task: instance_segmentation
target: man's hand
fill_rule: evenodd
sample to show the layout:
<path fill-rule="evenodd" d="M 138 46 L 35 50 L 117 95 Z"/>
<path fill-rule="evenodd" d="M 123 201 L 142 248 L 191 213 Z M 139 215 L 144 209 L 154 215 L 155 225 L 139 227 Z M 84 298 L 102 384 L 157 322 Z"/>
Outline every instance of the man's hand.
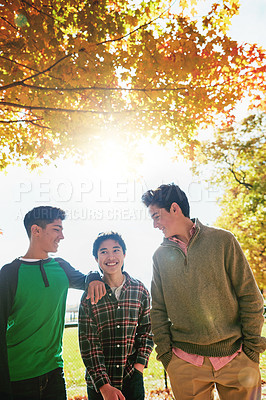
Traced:
<path fill-rule="evenodd" d="M 134 368 L 141 372 L 142 374 L 144 370 L 144 365 L 139 363 L 135 363 L 134 366 Z"/>
<path fill-rule="evenodd" d="M 97 304 L 98 301 L 106 294 L 106 290 L 105 286 L 103 282 L 98 280 L 97 280 L 90 282 L 88 287 L 88 291 L 86 299 L 91 299 L 91 304 Z"/>
<path fill-rule="evenodd" d="M 120 390 L 114 387 L 109 384 L 104 384 L 100 389 L 100 391 L 102 395 L 104 400 L 125 400 L 125 398 Z"/>

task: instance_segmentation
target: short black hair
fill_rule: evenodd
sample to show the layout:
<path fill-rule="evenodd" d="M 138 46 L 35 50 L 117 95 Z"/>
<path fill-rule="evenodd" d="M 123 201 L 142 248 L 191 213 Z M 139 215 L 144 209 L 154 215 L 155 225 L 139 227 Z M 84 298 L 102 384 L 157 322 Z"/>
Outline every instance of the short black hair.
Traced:
<path fill-rule="evenodd" d="M 97 260 L 98 258 L 98 251 L 100 246 L 103 241 L 110 239 L 116 241 L 121 247 L 124 255 L 126 252 L 126 246 L 124 241 L 122 237 L 119 233 L 111 231 L 109 232 L 103 232 L 99 233 L 96 239 L 93 244 L 93 255 Z"/>
<path fill-rule="evenodd" d="M 190 218 L 190 208 L 188 200 L 186 194 L 182 191 L 178 185 L 173 183 L 171 184 L 163 184 L 154 190 L 149 190 L 142 195 L 142 202 L 148 207 L 151 205 L 156 205 L 157 207 L 166 209 L 169 213 L 172 203 L 176 202 L 178 204 L 184 216 Z"/>
<path fill-rule="evenodd" d="M 52 223 L 54 220 L 59 219 L 64 220 L 66 216 L 65 211 L 62 210 L 62 209 L 50 206 L 40 206 L 34 208 L 27 213 L 24 218 L 24 225 L 27 232 L 29 239 L 31 236 L 31 229 L 32 225 L 37 225 L 43 228 L 45 228 L 47 224 Z"/>

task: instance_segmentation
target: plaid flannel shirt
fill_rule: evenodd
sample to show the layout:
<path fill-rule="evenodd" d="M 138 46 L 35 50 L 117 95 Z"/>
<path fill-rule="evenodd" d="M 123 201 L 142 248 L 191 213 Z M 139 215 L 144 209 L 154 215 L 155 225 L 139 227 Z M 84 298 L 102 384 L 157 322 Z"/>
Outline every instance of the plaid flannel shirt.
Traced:
<path fill-rule="evenodd" d="M 124 378 L 131 377 L 134 371 L 134 364 L 139 363 L 147 366 L 149 356 L 153 347 L 150 318 L 150 298 L 149 293 L 141 282 L 131 277 L 125 272 L 123 272 L 126 278 L 118 301 L 110 288 L 106 284 L 107 293 L 96 305 L 92 305 L 90 301 L 86 299 L 86 292 L 82 297 L 79 310 L 79 341 L 82 359 L 86 367 L 86 379 L 88 387 L 98 391 L 101 386 L 108 383 L 121 390 Z"/>

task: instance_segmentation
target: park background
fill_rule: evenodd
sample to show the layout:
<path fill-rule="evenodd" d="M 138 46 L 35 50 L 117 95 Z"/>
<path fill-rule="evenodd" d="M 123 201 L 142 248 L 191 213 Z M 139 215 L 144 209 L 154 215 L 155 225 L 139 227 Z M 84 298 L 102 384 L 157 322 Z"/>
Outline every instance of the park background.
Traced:
<path fill-rule="evenodd" d="M 182 105 L 184 114 L 190 101 L 199 117 L 199 123 L 183 120 L 184 136 L 180 126 L 173 127 L 160 137 L 160 131 L 164 131 L 167 119 L 154 120 L 154 133 L 146 120 L 141 127 L 142 113 L 136 113 L 120 135 L 121 126 L 116 122 L 112 128 L 109 119 L 106 123 L 106 134 L 99 130 L 99 121 L 89 118 L 89 122 L 84 121 L 85 116 L 70 127 L 66 125 L 63 136 L 60 124 L 65 124 L 59 114 L 50 118 L 44 110 L 54 99 L 51 93 L 43 91 L 35 97 L 25 91 L 27 82 L 46 86 L 47 72 L 43 83 L 38 77 L 13 87 L 14 82 L 18 82 L 30 74 L 25 65 L 39 71 L 56 60 L 56 42 L 61 38 L 51 37 L 38 51 L 47 57 L 25 58 L 22 44 L 15 41 L 34 25 L 41 31 L 39 16 L 46 19 L 44 11 L 39 12 L 37 7 L 50 2 L 34 1 L 30 10 L 24 1 L 10 1 L 7 7 L 1 7 L 3 43 L 0 54 L 2 90 L 0 132 L 1 161 L 0 180 L 1 193 L 0 204 L 0 260 L 2 265 L 25 253 L 28 243 L 23 224 L 23 217 L 29 209 L 44 204 L 57 206 L 67 211 L 67 218 L 64 222 L 64 239 L 60 244 L 58 254 L 84 273 L 98 268 L 92 256 L 92 243 L 99 232 L 113 230 L 121 233 L 127 245 L 126 270 L 149 288 L 152 271 L 151 256 L 162 240 L 161 233 L 153 229 L 151 220 L 141 201 L 142 193 L 163 183 L 177 183 L 188 195 L 191 206 L 191 217 L 198 217 L 204 224 L 221 226 L 235 233 L 251 263 L 261 290 L 265 290 L 265 239 L 263 230 L 265 205 L 265 156 L 263 150 L 265 143 L 265 38 L 266 0 L 216 1 L 219 6 L 213 13 L 211 40 L 217 40 L 217 48 L 213 45 L 208 66 L 214 70 L 217 59 L 211 55 L 225 42 L 224 35 L 236 42 L 229 52 L 220 53 L 230 62 L 223 67 L 229 71 L 221 73 L 234 76 L 233 83 L 225 84 L 220 91 L 229 94 L 223 99 L 213 97 L 213 104 L 226 103 L 227 107 L 217 107 L 217 114 L 206 104 L 206 121 L 200 112 L 200 98 L 187 96 Z M 123 2 L 133 5 L 128 24 L 136 28 L 138 19 L 143 31 L 160 15 L 160 32 L 162 36 L 171 13 L 186 15 L 193 21 L 201 21 L 215 2 L 207 1 Z M 177 61 L 170 56 L 178 54 L 178 49 L 169 47 L 169 41 L 177 39 L 169 36 L 160 52 L 168 52 L 162 70 L 174 62 L 173 70 L 165 72 L 170 74 L 189 67 L 191 56 L 183 43 L 183 59 Z M 146 119 L 152 119 L 152 112 L 161 102 L 158 92 L 155 99 L 150 91 L 147 95 L 150 103 L 139 104 L 134 98 L 134 106 L 148 108 Z M 75 141 L 71 152 L 67 154 L 64 135 L 73 135 L 85 123 L 82 142 Z M 94 99 L 95 110 L 112 109 L 112 99 L 107 102 L 97 94 Z M 77 291 L 69 290 L 68 305 L 78 305 L 81 294 Z M 56 2 L 69 6 L 68 20 L 78 8 L 76 1 Z M 76 97 L 70 105 L 80 110 L 89 99 Z M 220 85 L 219 72 L 210 82 L 202 80 L 202 85 Z M 95 129 L 99 136 L 98 142 L 83 139 Z M 126 108 L 131 101 L 114 97 L 114 103 Z M 133 12 L 146 3 L 143 20 Z M 126 76 L 123 83 L 121 76 L 114 85 L 131 87 Z M 38 131 L 43 140 L 41 144 L 31 140 Z M 192 82 L 186 83 L 183 75 L 176 84 L 190 87 Z M 67 106 L 63 100 L 56 99 L 58 108 Z M 112 26 L 105 37 L 112 40 Z M 122 2 L 108 2 L 112 6 L 117 7 Z M 118 16 L 128 11 L 115 9 Z M 18 103 L 23 106 L 17 111 L 13 105 Z M 66 87 L 71 89 L 71 82 L 66 80 Z M 194 33 L 193 26 L 183 24 Z M 234 77 L 239 70 L 239 83 Z M 73 78 L 73 86 L 81 84 Z M 50 123 L 48 134 L 44 126 Z M 30 122 L 34 117 L 38 121 L 34 124 Z M 41 108 L 32 112 L 34 105 Z M 163 80 L 151 87 L 157 88 Z M 231 91 L 230 85 L 235 87 L 235 92 Z M 43 145 L 44 154 L 39 151 Z M 120 51 L 127 52 L 124 46 Z M 102 79 L 103 86 L 108 82 Z"/>

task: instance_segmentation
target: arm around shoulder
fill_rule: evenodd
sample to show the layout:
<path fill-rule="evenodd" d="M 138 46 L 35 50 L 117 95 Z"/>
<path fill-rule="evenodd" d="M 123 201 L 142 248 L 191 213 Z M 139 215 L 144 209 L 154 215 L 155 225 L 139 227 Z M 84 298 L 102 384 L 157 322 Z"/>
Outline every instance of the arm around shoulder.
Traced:
<path fill-rule="evenodd" d="M 91 304 L 97 304 L 100 299 L 106 294 L 106 288 L 104 283 L 101 278 L 100 274 L 97 272 L 90 271 L 87 276 L 86 278 L 87 298 L 87 299 L 91 299 Z"/>
<path fill-rule="evenodd" d="M 85 283 L 86 275 L 71 266 L 68 262 L 61 258 L 55 258 L 55 261 L 57 261 L 61 267 L 65 272 L 68 278 L 69 282 L 69 287 L 74 289 L 85 290 Z"/>
<path fill-rule="evenodd" d="M 99 273 L 91 271 L 86 275 L 72 267 L 68 262 L 60 258 L 54 259 L 58 262 L 65 272 L 69 280 L 69 287 L 71 288 L 83 290 L 88 291 L 88 295 L 87 298 L 91 298 L 93 304 L 95 304 L 105 295 L 106 291 L 105 286 L 101 278 Z"/>

